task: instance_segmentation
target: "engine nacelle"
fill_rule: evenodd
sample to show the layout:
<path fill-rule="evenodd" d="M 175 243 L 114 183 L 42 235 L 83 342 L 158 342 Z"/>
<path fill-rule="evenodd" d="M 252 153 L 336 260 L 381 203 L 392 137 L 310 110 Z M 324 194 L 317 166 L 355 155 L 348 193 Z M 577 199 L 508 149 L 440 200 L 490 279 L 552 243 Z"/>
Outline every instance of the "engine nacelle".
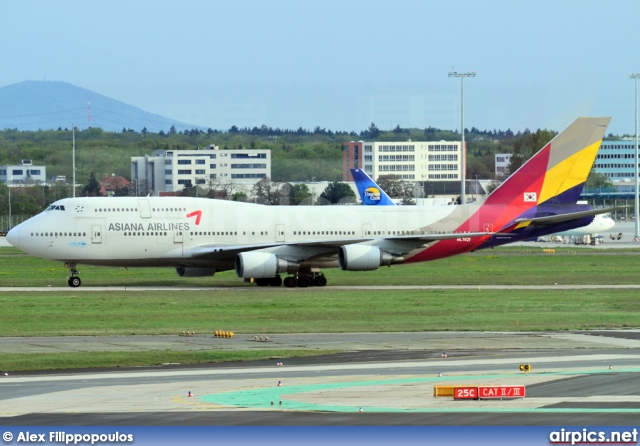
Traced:
<path fill-rule="evenodd" d="M 297 263 L 278 258 L 275 254 L 262 252 L 244 252 L 237 255 L 235 261 L 235 269 L 238 277 L 247 278 L 271 278 L 282 272 L 290 273 L 294 273 L 298 271 L 301 266 Z"/>
<path fill-rule="evenodd" d="M 342 270 L 357 271 L 364 271 L 375 270 L 384 265 L 389 265 L 394 262 L 395 257 L 391 254 L 381 250 L 375 246 L 354 244 L 356 245 L 347 245 L 341 246 L 339 253 L 339 265 Z"/>
<path fill-rule="evenodd" d="M 176 270 L 177 274 L 182 277 L 196 277 L 213 276 L 216 271 L 214 268 L 196 267 L 177 267 Z"/>

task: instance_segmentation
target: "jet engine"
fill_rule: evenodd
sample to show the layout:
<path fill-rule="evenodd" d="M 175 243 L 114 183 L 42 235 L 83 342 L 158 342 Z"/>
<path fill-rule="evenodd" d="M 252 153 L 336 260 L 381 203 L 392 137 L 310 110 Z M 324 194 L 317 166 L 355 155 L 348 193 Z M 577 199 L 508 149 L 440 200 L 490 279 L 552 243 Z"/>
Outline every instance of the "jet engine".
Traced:
<path fill-rule="evenodd" d="M 177 267 L 176 270 L 177 274 L 182 277 L 196 277 L 213 276 L 216 271 L 214 268 L 196 267 Z"/>
<path fill-rule="evenodd" d="M 342 270 L 357 271 L 361 271 L 376 270 L 381 266 L 393 264 L 396 257 L 389 253 L 381 250 L 375 246 L 354 244 L 356 245 L 347 245 L 341 246 L 339 253 L 339 265 Z"/>
<path fill-rule="evenodd" d="M 237 255 L 235 261 L 235 269 L 238 277 L 249 278 L 271 278 L 282 272 L 290 273 L 294 273 L 298 271 L 300 267 L 298 263 L 279 258 L 275 254 L 262 252 L 244 252 Z"/>

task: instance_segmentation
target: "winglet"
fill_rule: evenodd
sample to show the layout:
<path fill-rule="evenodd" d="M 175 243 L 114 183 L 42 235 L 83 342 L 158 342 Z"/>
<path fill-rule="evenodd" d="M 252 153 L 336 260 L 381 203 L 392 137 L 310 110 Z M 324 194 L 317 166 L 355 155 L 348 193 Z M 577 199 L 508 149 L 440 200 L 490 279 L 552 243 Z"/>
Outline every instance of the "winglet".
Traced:
<path fill-rule="evenodd" d="M 396 206 L 396 205 L 386 193 L 361 169 L 350 169 L 353 178 L 357 188 L 361 199 L 364 205 Z"/>

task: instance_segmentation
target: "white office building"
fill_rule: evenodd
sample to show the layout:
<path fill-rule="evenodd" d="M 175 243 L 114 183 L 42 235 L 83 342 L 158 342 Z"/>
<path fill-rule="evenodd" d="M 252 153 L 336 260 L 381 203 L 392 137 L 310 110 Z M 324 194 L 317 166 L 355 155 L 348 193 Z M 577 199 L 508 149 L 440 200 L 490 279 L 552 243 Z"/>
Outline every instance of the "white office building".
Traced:
<path fill-rule="evenodd" d="M 511 154 L 508 153 L 504 154 L 495 154 L 495 179 L 504 179 L 507 175 L 510 162 Z"/>
<path fill-rule="evenodd" d="M 29 185 L 42 184 L 46 183 L 46 167 L 33 165 L 31 160 L 22 160 L 22 164 L 18 165 L 0 165 L 0 181 L 12 186 L 19 185 Z"/>
<path fill-rule="evenodd" d="M 204 149 L 192 150 L 156 150 L 152 156 L 136 157 L 131 157 L 131 176 L 133 185 L 140 181 L 145 181 L 149 191 L 152 195 L 157 195 L 161 192 L 179 192 L 188 184 L 197 185 L 206 189 L 210 184 L 232 182 L 242 187 L 249 188 L 262 179 L 271 177 L 271 150 L 221 150 L 216 146 L 212 145 Z"/>
<path fill-rule="evenodd" d="M 611 181 L 618 182 L 622 181 L 633 182 L 635 175 L 635 162 L 637 162 L 635 158 L 635 139 L 626 139 L 624 140 L 604 140 L 601 144 L 593 167 L 596 172 L 606 175 Z"/>
<path fill-rule="evenodd" d="M 392 174 L 395 178 L 409 181 L 461 181 L 461 142 L 444 141 L 434 142 L 407 142 L 362 142 L 362 166 L 367 174 L 373 178 Z"/>

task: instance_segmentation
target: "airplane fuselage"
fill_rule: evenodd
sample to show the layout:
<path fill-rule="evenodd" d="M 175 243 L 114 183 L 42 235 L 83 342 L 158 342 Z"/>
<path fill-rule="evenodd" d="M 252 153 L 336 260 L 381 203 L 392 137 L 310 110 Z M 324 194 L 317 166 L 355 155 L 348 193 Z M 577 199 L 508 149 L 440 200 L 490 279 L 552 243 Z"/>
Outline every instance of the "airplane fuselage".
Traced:
<path fill-rule="evenodd" d="M 18 231 L 14 232 L 12 243 L 30 254 L 74 264 L 88 264 L 112 266 L 186 266 L 214 268 L 219 271 L 233 269 L 235 260 L 219 255 L 206 255 L 204 251 L 213 253 L 237 246 L 252 246 L 275 251 L 284 245 L 308 244 L 307 250 L 318 250 L 318 257 L 304 260 L 304 267 L 337 266 L 337 256 L 324 255 L 323 245 L 325 241 L 333 246 L 356 241 L 374 244 L 410 236 L 457 232 L 460 238 L 420 244 L 404 257 L 406 262 L 431 260 L 480 248 L 503 244 L 500 237 L 465 237 L 468 232 L 493 232 L 501 229 L 495 225 L 505 206 L 442 206 L 430 207 L 304 206 L 267 206 L 201 198 L 119 197 L 115 198 L 86 198 L 64 199 L 53 204 L 49 209 L 19 226 L 19 240 L 14 240 Z M 447 244 L 447 251 L 426 255 L 425 250 L 439 244 Z M 506 243 L 514 241 L 514 235 L 501 238 Z"/>

